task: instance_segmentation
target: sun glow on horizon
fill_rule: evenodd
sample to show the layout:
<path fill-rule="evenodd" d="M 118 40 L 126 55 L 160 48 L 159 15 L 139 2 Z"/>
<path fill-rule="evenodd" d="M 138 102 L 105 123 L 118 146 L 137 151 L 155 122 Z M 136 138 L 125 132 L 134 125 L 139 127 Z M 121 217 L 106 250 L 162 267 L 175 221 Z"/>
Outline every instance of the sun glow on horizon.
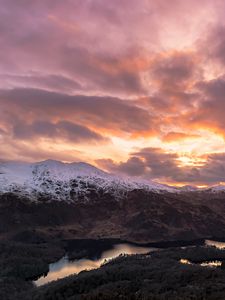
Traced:
<path fill-rule="evenodd" d="M 183 184 L 208 185 L 223 182 L 225 166 L 225 124 L 224 120 L 225 62 L 224 56 L 225 40 L 225 2 L 204 0 L 204 6 L 201 1 L 190 0 L 162 1 L 149 0 L 129 1 L 105 1 L 83 0 L 82 5 L 74 1 L 56 1 L 55 5 L 41 4 L 37 1 L 26 1 L 24 9 L 10 1 L 4 0 L 0 12 L 3 25 L 0 43 L 2 51 L 0 78 L 0 137 L 1 143 L 0 160 L 41 161 L 49 158 L 68 162 L 84 161 L 106 170 L 144 178 L 156 178 L 160 182 L 171 182 L 179 185 Z"/>

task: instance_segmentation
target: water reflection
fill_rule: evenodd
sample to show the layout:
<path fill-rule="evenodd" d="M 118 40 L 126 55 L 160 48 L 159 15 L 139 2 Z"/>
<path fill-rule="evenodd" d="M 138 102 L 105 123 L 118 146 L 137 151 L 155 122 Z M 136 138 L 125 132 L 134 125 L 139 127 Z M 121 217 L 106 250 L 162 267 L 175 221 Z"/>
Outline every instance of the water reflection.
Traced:
<path fill-rule="evenodd" d="M 192 264 L 189 260 L 185 259 L 180 259 L 180 263 L 183 264 Z"/>
<path fill-rule="evenodd" d="M 216 261 L 205 261 L 201 263 L 198 264 L 203 267 L 208 267 L 212 268 L 221 267 L 222 263 L 222 261 L 214 260 Z M 194 264 L 187 259 L 180 259 L 180 263 L 183 264 L 192 265 Z"/>
<path fill-rule="evenodd" d="M 214 268 L 217 267 L 221 267 L 222 263 L 222 261 L 210 261 L 208 262 L 204 262 L 200 264 L 201 266 L 206 267 L 210 267 Z"/>
<path fill-rule="evenodd" d="M 78 273 L 84 270 L 89 270 L 98 268 L 106 261 L 116 257 L 122 254 L 144 254 L 149 252 L 155 250 L 154 248 L 140 247 L 128 244 L 117 244 L 119 245 L 114 245 L 112 249 L 103 252 L 100 258 L 96 260 L 86 259 L 81 259 L 73 261 L 69 261 L 67 255 L 58 261 L 49 265 L 49 272 L 47 276 L 43 276 L 34 282 L 36 286 L 40 286 L 47 283 L 58 279 L 63 278 L 72 274 Z"/>
<path fill-rule="evenodd" d="M 219 249 L 224 249 L 225 247 L 225 243 L 224 242 L 220 242 L 211 240 L 205 240 L 205 245 L 208 246 L 214 246 Z"/>

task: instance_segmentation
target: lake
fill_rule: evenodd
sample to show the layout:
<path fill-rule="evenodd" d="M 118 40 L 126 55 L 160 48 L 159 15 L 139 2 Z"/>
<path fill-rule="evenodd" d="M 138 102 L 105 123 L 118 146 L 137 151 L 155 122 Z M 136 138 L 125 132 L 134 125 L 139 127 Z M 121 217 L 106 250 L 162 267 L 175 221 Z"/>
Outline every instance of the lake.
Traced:
<path fill-rule="evenodd" d="M 155 251 L 155 248 L 137 246 L 127 243 L 122 243 L 120 244 L 113 245 L 111 249 L 102 252 L 99 259 L 98 257 L 97 259 L 93 258 L 89 259 L 85 258 L 70 261 L 67 255 L 62 258 L 58 261 L 49 265 L 49 273 L 45 276 L 41 276 L 38 280 L 34 281 L 35 286 L 40 286 L 50 282 L 73 274 L 77 274 L 84 270 L 90 270 L 98 268 L 105 262 L 118 256 L 122 254 L 145 254 L 151 251 Z"/>
<path fill-rule="evenodd" d="M 219 249 L 224 249 L 225 247 L 225 242 L 216 241 L 212 240 L 205 240 L 205 245 L 208 246 L 213 246 Z"/>
<path fill-rule="evenodd" d="M 104 250 L 104 246 L 109 247 L 108 242 L 106 242 L 106 245 L 99 243 L 99 241 L 93 241 L 88 246 L 93 252 L 91 256 L 87 258 L 76 259 L 74 260 L 69 260 L 69 257 L 67 255 L 61 258 L 60 260 L 49 265 L 49 271 L 47 275 L 42 276 L 33 283 L 37 286 L 40 286 L 55 280 L 60 279 L 73 274 L 77 274 L 85 270 L 90 270 L 99 268 L 103 263 L 122 254 L 132 255 L 130 254 L 145 254 L 152 251 L 159 250 L 160 247 L 156 248 L 156 247 L 139 246 L 129 243 L 125 243 L 111 244 L 110 249 Z M 205 240 L 205 246 L 214 246 L 221 249 L 225 247 L 225 243 L 211 240 Z M 221 262 L 212 262 L 212 266 L 219 265 L 217 264 Z M 189 261 L 181 260 L 181 263 L 189 263 Z M 209 266 L 210 262 L 207 262 Z"/>

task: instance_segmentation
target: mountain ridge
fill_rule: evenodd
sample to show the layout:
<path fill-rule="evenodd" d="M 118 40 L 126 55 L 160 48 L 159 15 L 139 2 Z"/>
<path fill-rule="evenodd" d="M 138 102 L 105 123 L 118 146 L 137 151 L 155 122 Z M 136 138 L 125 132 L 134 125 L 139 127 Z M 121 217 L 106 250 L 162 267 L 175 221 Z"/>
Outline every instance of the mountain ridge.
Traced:
<path fill-rule="evenodd" d="M 25 163 L 13 162 L 0 164 L 0 236 L 12 234 L 31 228 L 45 232 L 49 236 L 57 237 L 59 235 L 65 238 L 79 238 L 83 237 L 90 238 L 107 238 L 112 237 L 141 242 L 163 240 L 191 239 L 214 236 L 219 232 L 220 236 L 225 236 L 225 195 L 223 190 L 216 191 L 211 189 L 192 191 L 192 188 L 180 189 L 142 180 L 138 181 L 134 179 L 122 177 L 102 171 L 95 167 L 85 163 L 65 163 L 49 160 L 43 162 L 33 163 Z"/>
<path fill-rule="evenodd" d="M 76 196 L 80 199 L 87 201 L 89 194 L 94 191 L 99 191 L 113 194 L 116 198 L 124 197 L 127 192 L 137 189 L 140 190 L 152 191 L 158 193 L 179 193 L 200 192 L 219 193 L 225 191 L 225 186 L 221 185 L 204 188 L 199 188 L 190 186 L 178 187 L 171 186 L 144 179 L 108 173 L 92 165 L 85 162 L 78 162 L 66 163 L 55 160 L 49 159 L 47 160 L 33 163 L 13 161 L 9 162 L 0 162 L 0 193 L 12 192 L 24 196 L 29 197 L 33 200 L 37 199 L 41 196 L 45 195 L 54 200 L 65 200 L 70 202 L 76 200 Z"/>
<path fill-rule="evenodd" d="M 161 184 L 151 181 L 144 180 L 112 174 L 99 169 L 96 167 L 84 162 L 65 163 L 54 160 L 47 160 L 35 163 L 9 162 L 0 163 L 0 193 L 12 192 L 28 196 L 34 199 L 40 194 L 46 194 L 57 200 L 65 200 L 70 201 L 74 199 L 71 195 L 82 194 L 88 194 L 93 190 L 101 190 L 115 194 L 119 197 L 119 194 L 124 195 L 128 191 L 136 189 L 140 189 L 158 192 L 179 192 L 177 188 Z"/>

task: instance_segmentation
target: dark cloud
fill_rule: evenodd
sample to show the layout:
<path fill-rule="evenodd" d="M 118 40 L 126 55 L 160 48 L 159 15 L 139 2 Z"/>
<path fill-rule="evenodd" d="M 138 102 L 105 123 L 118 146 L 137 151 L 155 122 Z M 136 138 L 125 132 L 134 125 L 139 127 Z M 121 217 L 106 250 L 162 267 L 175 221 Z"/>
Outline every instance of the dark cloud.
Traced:
<path fill-rule="evenodd" d="M 165 153 L 162 149 L 156 148 L 144 148 L 138 152 L 131 154 L 131 157 L 126 162 L 116 163 L 111 160 L 101 160 L 97 161 L 98 165 L 111 172 L 115 172 L 125 174 L 131 176 L 139 176 L 143 178 L 175 183 L 192 184 L 210 184 L 208 185 L 218 184 L 225 181 L 225 153 L 213 154 L 208 155 L 206 163 L 202 166 L 195 167 L 185 166 L 179 166 L 178 154 Z"/>
<path fill-rule="evenodd" d="M 156 56 L 149 70 L 151 79 L 151 83 L 156 92 L 150 97 L 148 97 L 148 103 L 154 110 L 165 114 L 165 120 L 168 114 L 179 114 L 183 110 L 192 110 L 197 100 L 199 100 L 199 96 L 196 91 L 192 87 L 196 82 L 201 80 L 202 76 L 202 67 L 200 61 L 199 63 L 197 53 L 193 51 L 174 51 L 157 55 Z"/>
<path fill-rule="evenodd" d="M 145 174 L 146 168 L 145 164 L 140 158 L 136 157 L 131 157 L 128 161 L 124 163 L 122 161 L 120 164 L 116 164 L 110 159 L 102 159 L 96 160 L 96 163 L 103 168 L 110 171 L 110 172 L 117 173 L 119 172 L 120 173 L 126 174 L 130 176 L 143 176 L 141 175 Z"/>
<path fill-rule="evenodd" d="M 165 153 L 161 150 L 163 149 L 155 148 L 145 148 L 139 151 L 140 152 L 133 153 L 133 155 L 142 159 L 143 159 L 147 168 L 149 173 L 154 174 L 155 177 L 167 177 L 173 174 L 177 171 L 177 166 L 175 161 L 178 157 L 177 154 L 171 154 Z"/>
<path fill-rule="evenodd" d="M 20 122 L 14 122 L 13 128 L 12 130 L 13 138 L 24 140 L 30 140 L 34 139 L 38 137 L 46 137 L 52 139 L 64 139 L 72 143 L 85 142 L 103 142 L 108 140 L 96 132 L 91 130 L 86 127 L 66 121 L 60 121 L 56 123 L 52 123 L 47 121 L 36 121 L 31 124 L 28 124 Z"/>
<path fill-rule="evenodd" d="M 222 102 L 224 100 L 225 90 L 225 75 L 218 77 L 215 79 L 209 81 L 205 81 L 198 83 L 198 87 L 203 91 L 208 101 L 213 101 L 216 103 L 220 101 Z M 204 102 L 203 103 L 204 105 Z"/>
<path fill-rule="evenodd" d="M 158 59 L 152 67 L 151 71 L 155 79 L 158 80 L 161 85 L 169 85 L 178 86 L 182 84 L 188 80 L 193 77 L 193 75 L 196 70 L 195 66 L 194 53 L 184 52 L 178 52 L 178 51 L 173 54 L 166 57 L 162 57 Z"/>
<path fill-rule="evenodd" d="M 43 90 L 27 89 L 16 89 L 12 90 L 0 90 L 0 104 L 2 108 L 2 114 L 7 115 L 19 114 L 31 119 L 31 121 L 37 119 L 56 118 L 61 120 L 66 118 L 67 121 L 72 121 L 76 120 L 77 123 L 87 126 L 90 125 L 98 128 L 107 128 L 112 130 L 130 133 L 142 131 L 151 131 L 153 121 L 147 111 L 139 107 L 135 106 L 132 102 L 110 97 L 85 96 L 79 95 L 75 96 L 71 96 L 64 94 L 49 92 Z"/>
<path fill-rule="evenodd" d="M 201 90 L 201 97 L 202 101 L 200 102 L 196 111 L 194 115 L 192 116 L 191 121 L 192 123 L 201 125 L 201 124 L 207 128 L 207 127 L 213 131 L 221 134 L 225 137 L 225 121 L 224 117 L 225 105 L 225 75 L 209 81 L 205 81 L 198 83 L 197 87 Z"/>
<path fill-rule="evenodd" d="M 170 154 L 164 153 L 162 149 L 156 148 L 144 148 L 138 152 L 132 153 L 130 158 L 125 162 L 115 163 L 110 160 L 103 160 L 97 161 L 101 166 L 111 171 L 116 172 L 114 171 L 132 176 L 150 177 L 155 179 L 160 178 L 167 178 L 174 175 L 177 171 L 177 167 L 176 160 L 179 157 L 175 154 Z"/>
<path fill-rule="evenodd" d="M 222 63 L 223 66 L 225 66 L 225 26 L 220 23 L 219 23 L 215 25 L 206 33 L 206 37 L 200 39 L 199 47 L 204 47 L 202 52 L 206 55 L 206 59 L 211 60 L 215 63 L 215 62 Z"/>

